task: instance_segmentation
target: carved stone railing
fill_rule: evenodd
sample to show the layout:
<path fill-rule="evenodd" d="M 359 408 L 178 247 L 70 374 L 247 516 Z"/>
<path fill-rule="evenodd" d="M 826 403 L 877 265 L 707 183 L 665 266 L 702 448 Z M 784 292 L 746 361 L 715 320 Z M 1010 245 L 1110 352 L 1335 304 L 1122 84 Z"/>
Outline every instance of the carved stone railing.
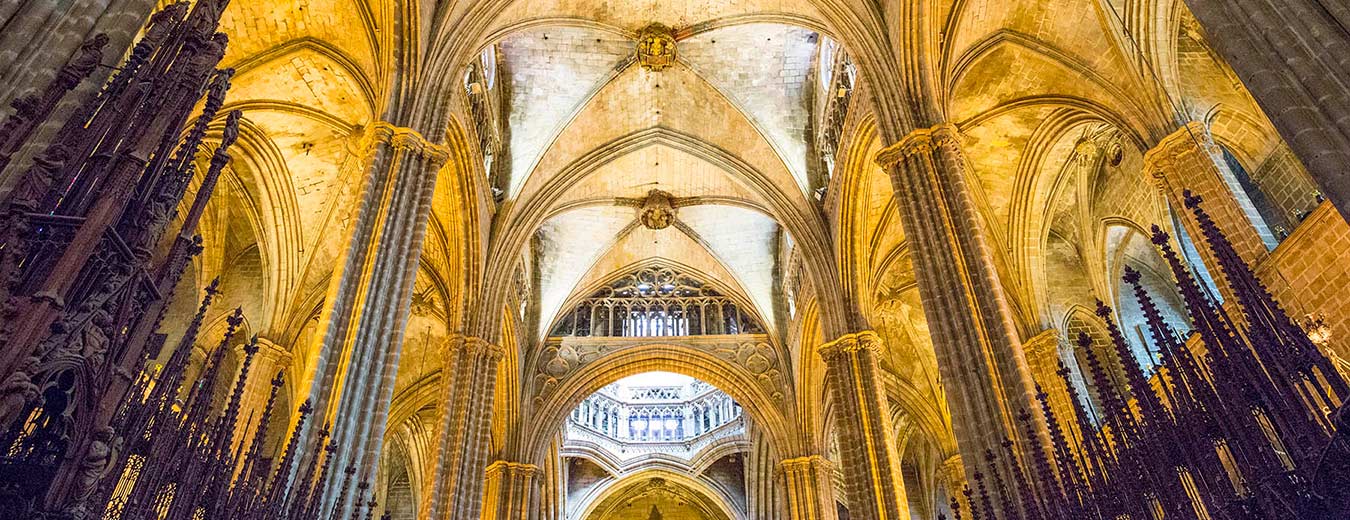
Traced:
<path fill-rule="evenodd" d="M 703 435 L 739 418 L 743 412 L 740 406 L 728 394 L 703 384 L 702 391 L 685 397 L 681 394 L 669 399 L 654 401 L 616 399 L 603 390 L 591 395 L 575 408 L 569 418 L 569 422 L 610 437 L 622 443 L 660 443 L 685 441 Z M 652 422 L 660 422 L 660 428 L 652 428 Z M 668 426 L 669 420 L 677 423 L 673 428 Z M 635 427 L 635 422 L 643 423 L 640 428 Z"/>
<path fill-rule="evenodd" d="M 786 395 L 788 371 L 785 364 L 764 334 L 744 334 L 740 335 L 694 336 L 663 338 L 660 343 L 683 346 L 702 351 L 743 370 L 746 378 L 756 381 L 765 396 L 782 409 L 786 409 Z M 550 399 L 555 391 L 584 367 L 603 358 L 650 344 L 626 338 L 588 337 L 549 337 L 538 357 L 533 360 L 527 370 L 530 383 L 529 395 L 536 406 Z"/>
<path fill-rule="evenodd" d="M 622 462 L 647 455 L 659 454 L 677 457 L 684 460 L 692 460 L 707 449 L 720 445 L 725 442 L 739 440 L 745 437 L 745 416 L 738 416 L 733 420 L 700 435 L 679 441 L 651 442 L 630 442 L 616 439 L 581 424 L 569 421 L 565 430 L 564 450 L 582 445 L 594 446 L 606 451 Z"/>

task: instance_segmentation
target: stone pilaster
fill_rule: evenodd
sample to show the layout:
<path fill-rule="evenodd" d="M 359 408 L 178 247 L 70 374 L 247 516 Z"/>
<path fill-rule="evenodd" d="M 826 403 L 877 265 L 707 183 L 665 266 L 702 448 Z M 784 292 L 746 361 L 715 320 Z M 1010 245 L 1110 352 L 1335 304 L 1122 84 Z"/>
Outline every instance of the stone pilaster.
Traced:
<path fill-rule="evenodd" d="M 845 478 L 850 514 L 862 518 L 881 520 L 909 519 L 908 505 L 905 500 L 898 456 L 892 443 L 890 416 L 884 395 L 878 360 L 881 341 L 875 332 L 865 331 L 843 336 L 820 347 L 819 352 L 826 365 L 826 384 L 834 405 L 841 463 Z"/>
<path fill-rule="evenodd" d="M 363 146 L 365 175 L 355 201 L 355 216 L 328 295 L 330 306 L 322 319 L 326 332 L 314 366 L 310 394 L 318 417 L 305 426 L 309 446 L 325 422 L 331 422 L 332 441 L 338 446 L 332 465 L 336 468 L 356 466 L 355 482 L 370 482 L 375 478 L 404 333 L 436 177 L 450 154 L 444 147 L 426 141 L 416 131 L 382 122 L 368 124 Z M 321 517 L 350 517 L 352 504 L 343 505 L 343 511 L 332 512 L 341 491 L 340 479 L 333 479 L 326 488 Z"/>
<path fill-rule="evenodd" d="M 1343 216 L 1350 219 L 1350 143 L 1350 38 L 1350 5 L 1338 0 L 1185 0 L 1204 30 L 1205 40 L 1233 69 L 1276 128 Z"/>
<path fill-rule="evenodd" d="M 1276 244 L 1274 237 L 1261 221 L 1256 210 L 1239 185 L 1222 156 L 1222 152 L 1203 123 L 1191 122 L 1162 140 L 1144 155 L 1145 169 L 1160 185 L 1210 271 L 1217 273 L 1212 254 L 1205 245 L 1192 213 L 1185 208 L 1184 193 L 1188 191 L 1204 199 L 1206 210 L 1229 239 L 1243 260 L 1253 265 L 1267 254 L 1268 247 Z M 1230 296 L 1226 281 L 1216 275 L 1215 282 L 1226 297 Z"/>
<path fill-rule="evenodd" d="M 824 457 L 817 455 L 784 460 L 780 464 L 782 480 L 782 492 L 786 503 L 788 520 L 834 520 L 837 516 L 835 502 L 833 495 L 832 466 Z"/>
<path fill-rule="evenodd" d="M 419 517 L 434 520 L 479 520 L 483 502 L 483 472 L 487 464 L 492 407 L 499 363 L 503 354 L 502 348 L 478 338 L 460 338 L 453 339 L 446 353 L 442 376 L 442 388 L 439 403 L 440 421 L 432 476 Z"/>
<path fill-rule="evenodd" d="M 955 125 L 946 124 L 916 131 L 878 154 L 877 161 L 892 177 L 905 235 L 910 244 L 920 295 L 937 354 L 938 366 L 961 455 L 967 461 L 985 461 L 984 452 L 1002 453 L 1004 439 L 1015 439 L 1025 450 L 1025 441 L 1014 419 L 1020 410 L 1036 410 L 1034 387 L 1007 299 L 998 277 L 982 219 L 966 180 L 969 172 Z M 1011 468 L 1005 462 L 984 472 L 1003 471 L 1005 481 L 1012 482 Z M 1043 422 L 1037 423 L 1038 442 L 1049 445 Z M 966 464 L 964 469 L 971 474 L 984 464 Z"/>
<path fill-rule="evenodd" d="M 503 461 L 497 461 L 486 468 L 486 478 L 482 519 L 487 520 L 529 520 L 532 508 L 533 496 L 536 488 L 535 481 L 540 472 L 538 467 L 534 465 Z"/>

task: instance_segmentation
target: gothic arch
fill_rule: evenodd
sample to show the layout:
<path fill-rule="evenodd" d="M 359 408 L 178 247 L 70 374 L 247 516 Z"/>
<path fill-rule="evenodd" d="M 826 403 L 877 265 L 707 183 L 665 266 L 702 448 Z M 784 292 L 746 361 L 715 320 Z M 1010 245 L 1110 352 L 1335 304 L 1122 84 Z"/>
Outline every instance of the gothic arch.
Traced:
<path fill-rule="evenodd" d="M 589 493 L 584 497 L 582 511 L 576 520 L 590 520 L 606 499 L 628 492 L 630 487 L 641 486 L 642 481 L 650 481 L 654 478 L 660 478 L 686 488 L 702 496 L 708 504 L 714 505 L 724 516 L 721 520 L 729 520 L 743 517 L 743 513 L 734 504 L 732 499 L 715 488 L 696 478 L 692 478 L 678 473 L 660 469 L 654 469 L 610 479 Z"/>
<path fill-rule="evenodd" d="M 615 350 L 567 374 L 557 381 L 556 387 L 534 406 L 531 413 L 535 420 L 521 429 L 523 461 L 541 461 L 546 454 L 549 443 L 562 426 L 568 414 L 583 400 L 606 385 L 627 376 L 652 371 L 675 372 L 705 381 L 726 393 L 739 403 L 756 424 L 764 428 L 774 446 L 782 453 L 798 453 L 801 447 L 791 434 L 794 430 L 789 420 L 791 395 L 772 397 L 769 392 L 773 386 L 731 359 L 727 359 L 695 346 L 651 342 Z"/>

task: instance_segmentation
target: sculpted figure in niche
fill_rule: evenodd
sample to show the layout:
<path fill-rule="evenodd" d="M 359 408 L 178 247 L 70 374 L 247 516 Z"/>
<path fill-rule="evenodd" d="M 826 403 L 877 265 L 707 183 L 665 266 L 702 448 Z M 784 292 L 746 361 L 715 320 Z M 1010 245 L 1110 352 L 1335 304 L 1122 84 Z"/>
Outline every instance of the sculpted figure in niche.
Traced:
<path fill-rule="evenodd" d="M 96 430 L 93 435 L 93 441 L 85 458 L 81 463 L 79 477 L 74 496 L 77 505 L 75 509 L 75 518 L 84 518 L 88 516 L 87 502 L 111 467 L 111 462 L 117 459 L 121 446 L 120 438 L 115 435 L 115 431 L 111 427 L 105 426 Z"/>
<path fill-rule="evenodd" d="M 40 395 L 40 388 L 32 382 L 32 377 L 40 363 L 40 359 L 36 357 L 28 357 L 23 364 L 0 385 L 0 420 L 6 423 L 12 420 L 18 419 L 17 415 L 26 407 L 36 402 Z"/>

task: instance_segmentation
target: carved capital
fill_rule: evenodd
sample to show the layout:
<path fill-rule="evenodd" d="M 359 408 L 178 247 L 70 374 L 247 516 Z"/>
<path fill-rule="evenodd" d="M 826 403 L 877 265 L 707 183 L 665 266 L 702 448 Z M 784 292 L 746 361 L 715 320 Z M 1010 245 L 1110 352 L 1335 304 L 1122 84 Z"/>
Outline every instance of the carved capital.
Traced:
<path fill-rule="evenodd" d="M 818 350 L 819 354 L 827 361 L 843 355 L 866 351 L 879 352 L 882 344 L 881 338 L 873 331 L 868 330 L 842 336 L 821 346 Z"/>
<path fill-rule="evenodd" d="M 939 469 L 939 473 L 942 484 L 946 486 L 950 496 L 959 497 L 966 480 L 964 465 L 961 455 L 955 453 L 943 461 Z"/>
<path fill-rule="evenodd" d="M 781 461 L 779 465 L 781 470 L 787 474 L 792 474 L 814 470 L 830 470 L 834 467 L 829 460 L 820 455 L 812 455 L 808 456 L 788 459 Z"/>
<path fill-rule="evenodd" d="M 1023 346 L 1027 360 L 1040 359 L 1057 356 L 1058 348 L 1060 343 L 1061 335 L 1058 329 L 1051 328 L 1045 330 L 1033 337 L 1023 342 Z"/>
<path fill-rule="evenodd" d="M 461 337 L 453 341 L 457 342 L 473 356 L 480 356 L 491 362 L 496 362 L 500 361 L 504 354 L 504 349 L 500 346 L 477 337 Z"/>
<path fill-rule="evenodd" d="M 263 359 L 276 365 L 287 364 L 292 354 L 285 348 L 264 337 L 258 337 L 255 342 L 258 349 L 255 355 L 255 360 L 259 359 Z M 241 344 L 236 348 L 242 348 Z"/>
<path fill-rule="evenodd" d="M 450 150 L 447 146 L 431 142 L 414 129 L 404 127 L 400 127 L 384 121 L 376 121 L 369 126 L 369 134 L 372 144 L 387 144 L 395 150 L 407 151 L 415 155 L 428 159 L 437 164 L 444 163 L 450 157 Z"/>
<path fill-rule="evenodd" d="M 486 475 L 489 479 L 493 478 L 506 479 L 516 479 L 532 477 L 539 473 L 539 469 L 537 465 L 499 460 L 489 465 L 485 471 Z"/>
<path fill-rule="evenodd" d="M 883 149 L 876 156 L 875 161 L 882 169 L 888 169 L 894 166 L 904 159 L 914 155 L 931 153 L 932 149 L 947 140 L 959 141 L 959 130 L 953 123 L 943 123 L 930 128 L 916 129 L 899 141 Z"/>
<path fill-rule="evenodd" d="M 1220 153 L 1207 128 L 1203 122 L 1192 121 L 1161 140 L 1144 155 L 1145 170 L 1154 180 L 1163 181 L 1185 163 L 1189 154 L 1203 154 L 1203 160 L 1210 161 Z"/>

